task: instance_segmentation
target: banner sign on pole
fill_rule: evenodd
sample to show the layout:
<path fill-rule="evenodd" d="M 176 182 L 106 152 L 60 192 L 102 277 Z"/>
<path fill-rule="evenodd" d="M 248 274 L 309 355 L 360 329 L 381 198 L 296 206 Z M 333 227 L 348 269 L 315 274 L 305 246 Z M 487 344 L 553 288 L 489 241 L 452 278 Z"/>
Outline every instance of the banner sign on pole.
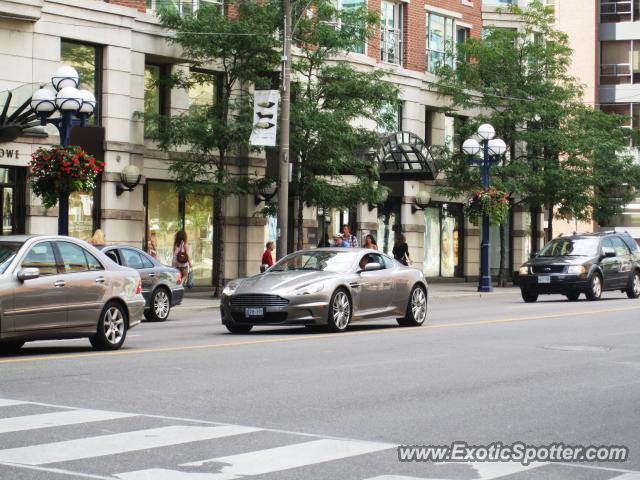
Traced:
<path fill-rule="evenodd" d="M 256 90 L 254 98 L 254 115 L 253 128 L 250 139 L 250 144 L 256 146 L 276 146 L 277 120 L 278 110 L 279 94 L 279 90 Z"/>

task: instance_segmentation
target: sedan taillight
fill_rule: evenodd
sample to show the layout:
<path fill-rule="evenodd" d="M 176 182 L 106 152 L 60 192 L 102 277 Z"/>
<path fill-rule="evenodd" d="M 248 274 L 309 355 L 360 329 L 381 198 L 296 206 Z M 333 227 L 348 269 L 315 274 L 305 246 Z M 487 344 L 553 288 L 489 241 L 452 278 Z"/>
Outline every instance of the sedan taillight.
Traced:
<path fill-rule="evenodd" d="M 136 291 L 135 289 L 135 294 L 141 294 L 142 289 L 141 280 L 142 279 L 138 278 L 137 282 Z"/>

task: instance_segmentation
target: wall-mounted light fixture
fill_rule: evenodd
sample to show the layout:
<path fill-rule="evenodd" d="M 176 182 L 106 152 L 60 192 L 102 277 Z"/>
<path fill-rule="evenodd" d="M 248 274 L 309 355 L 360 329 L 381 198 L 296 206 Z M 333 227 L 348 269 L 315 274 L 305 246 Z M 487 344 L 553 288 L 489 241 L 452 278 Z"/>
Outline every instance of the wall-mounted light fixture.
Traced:
<path fill-rule="evenodd" d="M 267 186 L 260 189 L 254 196 L 254 200 L 256 205 L 258 205 L 263 202 L 269 202 L 277 193 L 278 189 L 275 183 L 272 183 Z"/>
<path fill-rule="evenodd" d="M 125 166 L 122 170 L 120 174 L 120 183 L 116 184 L 116 193 L 119 197 L 123 192 L 128 191 L 130 192 L 134 190 L 136 186 L 138 186 L 141 180 L 142 176 L 140 172 L 139 168 L 134 165 L 129 164 Z"/>
<path fill-rule="evenodd" d="M 429 192 L 423 190 L 417 192 L 414 202 L 412 205 L 412 213 L 416 213 L 417 211 L 421 211 L 425 209 L 428 205 L 431 199 Z"/>

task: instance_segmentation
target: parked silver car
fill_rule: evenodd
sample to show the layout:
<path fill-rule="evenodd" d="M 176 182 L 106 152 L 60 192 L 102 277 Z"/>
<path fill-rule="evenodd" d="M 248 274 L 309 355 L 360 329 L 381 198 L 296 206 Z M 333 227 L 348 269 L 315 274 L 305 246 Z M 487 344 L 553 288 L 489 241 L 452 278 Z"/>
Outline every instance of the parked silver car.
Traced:
<path fill-rule="evenodd" d="M 324 325 L 337 332 L 344 331 L 351 322 L 379 317 L 395 317 L 401 326 L 418 326 L 423 324 L 427 315 L 427 283 L 422 272 L 414 268 L 406 267 L 385 254 L 375 250 L 355 248 L 320 248 L 300 251 L 286 256 L 262 274 L 232 281 L 223 290 L 220 309 L 222 321 L 228 330 L 234 333 L 246 333 L 255 325 Z"/>
<path fill-rule="evenodd" d="M 145 303 L 141 293 L 141 280 L 137 271 L 117 265 L 102 253 L 87 243 L 73 238 L 60 236 L 0 236 L 0 351 L 18 350 L 26 341 L 87 337 L 95 348 L 113 350 L 120 348 L 125 341 L 127 330 L 140 323 Z"/>
<path fill-rule="evenodd" d="M 150 321 L 164 321 L 168 318 L 172 306 L 181 304 L 184 294 L 184 289 L 179 269 L 164 265 L 140 249 L 129 246 L 105 246 L 100 249 L 117 264 L 136 269 L 139 273 L 142 280 L 142 294 L 146 301 L 146 305 L 144 314 L 146 319 Z"/>

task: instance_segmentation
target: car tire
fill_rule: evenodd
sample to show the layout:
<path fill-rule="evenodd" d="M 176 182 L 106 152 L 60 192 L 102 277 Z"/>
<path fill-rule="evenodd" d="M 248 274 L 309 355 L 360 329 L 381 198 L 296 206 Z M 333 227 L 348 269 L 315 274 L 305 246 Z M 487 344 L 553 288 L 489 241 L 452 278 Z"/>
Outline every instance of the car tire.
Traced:
<path fill-rule="evenodd" d="M 580 292 L 573 292 L 566 295 L 566 296 L 568 300 L 573 302 L 578 300 L 580 296 Z"/>
<path fill-rule="evenodd" d="M 527 303 L 533 303 L 537 301 L 539 295 L 536 291 L 528 289 L 521 289 L 521 295 L 523 300 Z"/>
<path fill-rule="evenodd" d="M 406 313 L 404 318 L 397 319 L 398 325 L 405 327 L 421 326 L 425 322 L 427 315 L 427 294 L 424 288 L 420 285 L 415 285 L 412 289 L 408 300 Z"/>
<path fill-rule="evenodd" d="M 342 288 L 338 288 L 333 294 L 329 303 L 328 322 L 328 329 L 333 332 L 342 332 L 346 330 L 351 320 L 352 314 L 352 302 L 346 290 Z"/>
<path fill-rule="evenodd" d="M 25 341 L 19 341 L 6 341 L 0 342 L 0 353 L 15 353 L 19 351 L 25 343 Z"/>
<path fill-rule="evenodd" d="M 628 284 L 626 291 L 628 298 L 635 299 L 640 297 L 640 272 L 635 271 L 629 279 Z"/>
<path fill-rule="evenodd" d="M 233 323 L 228 323 L 224 325 L 230 333 L 237 334 L 245 334 L 249 333 L 252 329 L 254 325 L 249 325 Z"/>
<path fill-rule="evenodd" d="M 171 302 L 170 295 L 166 288 L 162 287 L 158 287 L 152 294 L 149 303 L 149 308 L 143 313 L 146 319 L 153 322 L 164 322 L 169 316 L 171 308 Z"/>
<path fill-rule="evenodd" d="M 94 348 L 102 350 L 116 350 L 122 347 L 126 337 L 128 323 L 127 318 L 127 313 L 123 307 L 117 302 L 108 302 L 101 313 L 97 328 L 96 335 L 89 338 L 90 342 Z"/>
<path fill-rule="evenodd" d="M 594 273 L 589 281 L 589 285 L 586 294 L 587 299 L 591 301 L 596 301 L 601 299 L 602 293 L 602 276 L 598 273 Z"/>

